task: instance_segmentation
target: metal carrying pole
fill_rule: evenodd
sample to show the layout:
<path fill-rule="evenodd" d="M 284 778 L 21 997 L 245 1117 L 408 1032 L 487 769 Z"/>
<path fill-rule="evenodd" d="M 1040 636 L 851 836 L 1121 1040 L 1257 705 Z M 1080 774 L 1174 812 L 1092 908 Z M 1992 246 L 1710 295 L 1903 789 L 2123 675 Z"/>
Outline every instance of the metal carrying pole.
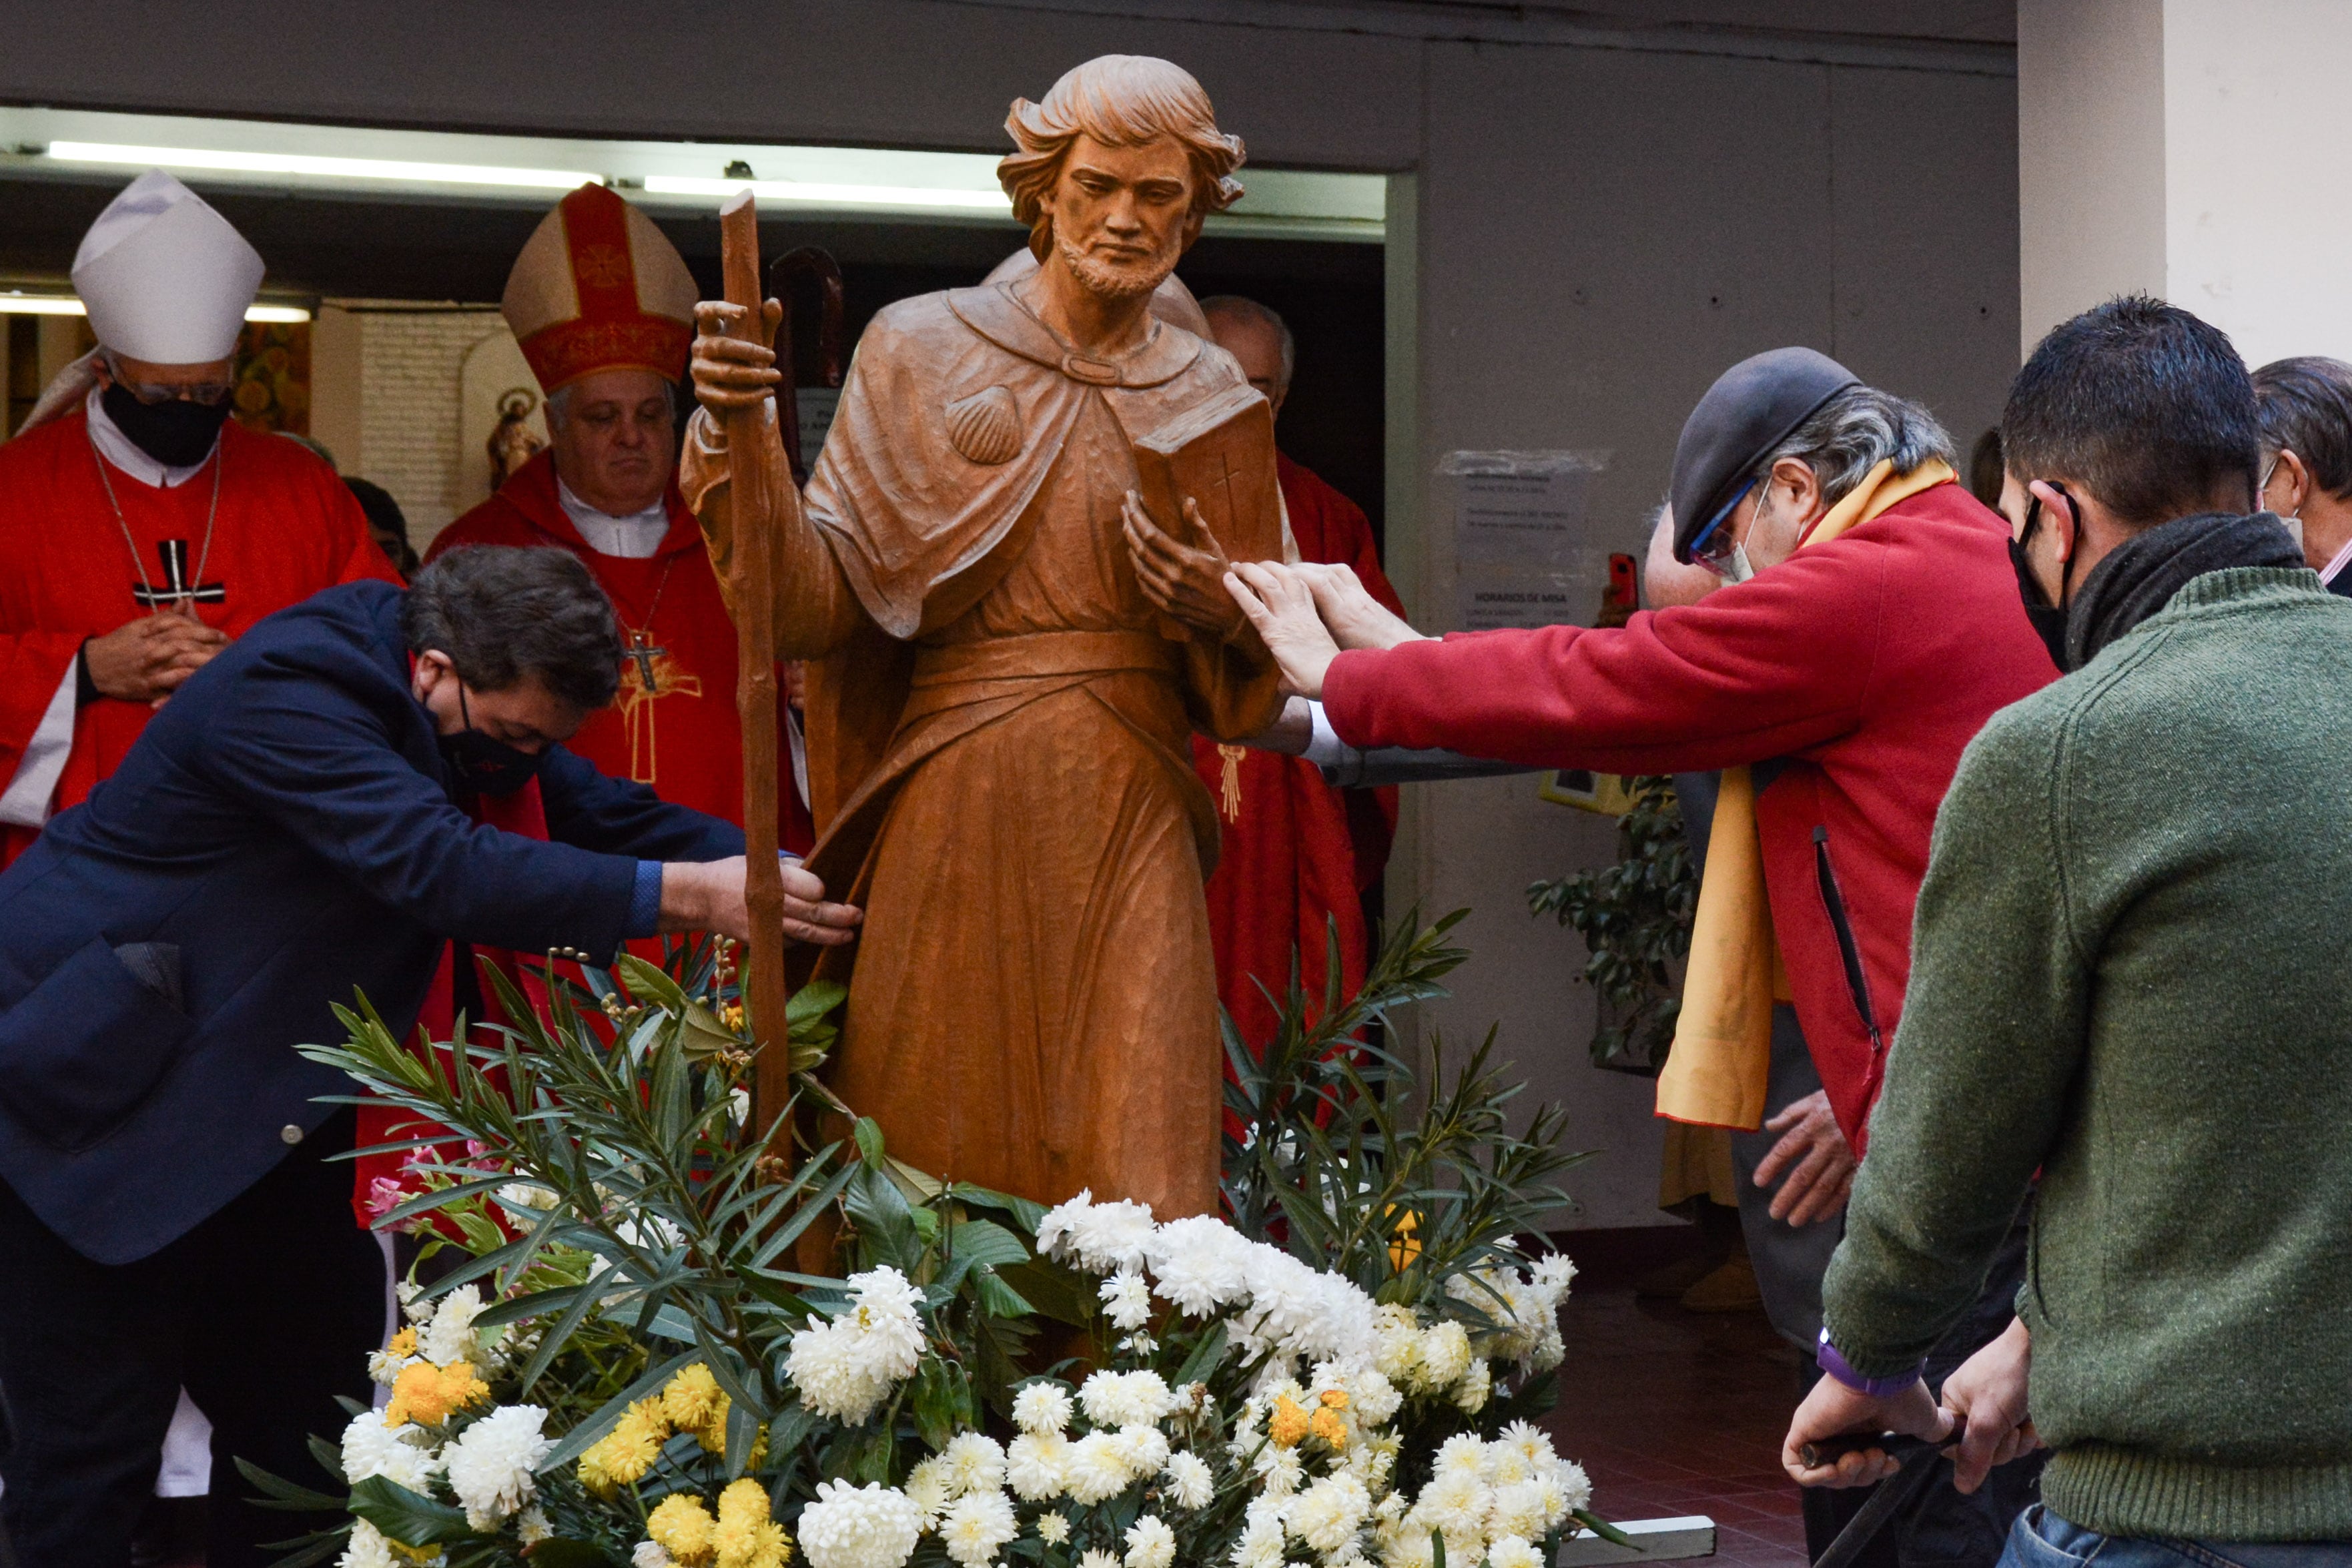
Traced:
<path fill-rule="evenodd" d="M 732 545 L 730 573 L 738 635 L 739 676 L 737 696 L 743 746 L 743 805 L 747 847 L 746 900 L 751 931 L 742 975 L 748 1026 L 763 1047 L 756 1066 L 752 1126 L 776 1115 L 791 1096 L 791 1054 L 786 1022 L 787 988 L 783 960 L 783 892 L 779 855 L 779 748 L 772 501 L 777 483 L 791 484 L 790 477 L 775 474 L 766 425 L 772 398 L 726 412 L 731 491 Z M 763 325 L 757 216 L 752 195 L 746 191 L 730 199 L 720 209 L 723 297 L 743 310 L 730 335 L 759 342 Z"/>

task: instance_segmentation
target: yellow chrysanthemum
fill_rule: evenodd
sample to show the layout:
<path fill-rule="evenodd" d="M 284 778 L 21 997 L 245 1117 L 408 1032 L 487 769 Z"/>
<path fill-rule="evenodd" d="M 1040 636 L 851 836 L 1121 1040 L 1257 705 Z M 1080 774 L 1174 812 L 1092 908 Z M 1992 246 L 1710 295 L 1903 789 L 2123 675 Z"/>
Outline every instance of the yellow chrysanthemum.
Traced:
<path fill-rule="evenodd" d="M 707 1364 L 698 1362 L 685 1368 L 671 1378 L 660 1395 L 664 1413 L 672 1426 L 678 1431 L 695 1431 L 711 1425 L 714 1415 L 723 1412 L 727 1397 Z"/>
<path fill-rule="evenodd" d="M 1324 1408 L 1313 1413 L 1309 1424 L 1312 1434 L 1325 1441 L 1335 1451 L 1344 1449 L 1349 1439 L 1345 1421 L 1335 1409 Z"/>
<path fill-rule="evenodd" d="M 487 1384 L 474 1376 L 470 1363 L 456 1362 L 444 1368 L 422 1361 L 402 1369 L 394 1381 L 385 1415 L 385 1426 L 394 1428 L 411 1420 L 428 1426 L 444 1423 L 452 1413 L 490 1394 Z"/>
<path fill-rule="evenodd" d="M 713 1533 L 716 1568 L 782 1568 L 792 1557 L 793 1544 L 782 1526 L 770 1521 L 768 1491 L 756 1481 L 747 1478 L 731 1482 L 719 1495 L 718 1525 Z"/>
<path fill-rule="evenodd" d="M 417 1346 L 417 1331 L 413 1325 L 404 1327 L 391 1338 L 386 1348 L 388 1353 L 395 1357 L 404 1358 L 415 1354 Z"/>
<path fill-rule="evenodd" d="M 712 1552 L 715 1521 L 700 1499 L 683 1493 L 676 1493 L 663 1500 L 647 1517 L 646 1535 L 667 1551 L 676 1562 L 693 1567 L 708 1562 Z"/>
<path fill-rule="evenodd" d="M 383 1542 L 392 1553 L 417 1564 L 428 1564 L 441 1561 L 443 1557 L 443 1549 L 437 1545 L 411 1546 L 386 1536 Z"/>
<path fill-rule="evenodd" d="M 634 1403 L 609 1434 L 583 1453 L 579 1462 L 579 1475 L 583 1485 L 602 1495 L 608 1495 L 615 1485 L 634 1484 L 646 1472 L 670 1432 L 659 1397 Z"/>
<path fill-rule="evenodd" d="M 1286 1394 L 1277 1396 L 1269 1422 L 1268 1431 L 1271 1441 L 1279 1448 L 1293 1447 L 1308 1435 L 1311 1422 L 1306 1409 Z"/>
<path fill-rule="evenodd" d="M 1343 1410 L 1349 1405 L 1349 1395 L 1342 1389 L 1329 1389 L 1323 1392 L 1318 1397 L 1319 1403 L 1328 1409 Z"/>

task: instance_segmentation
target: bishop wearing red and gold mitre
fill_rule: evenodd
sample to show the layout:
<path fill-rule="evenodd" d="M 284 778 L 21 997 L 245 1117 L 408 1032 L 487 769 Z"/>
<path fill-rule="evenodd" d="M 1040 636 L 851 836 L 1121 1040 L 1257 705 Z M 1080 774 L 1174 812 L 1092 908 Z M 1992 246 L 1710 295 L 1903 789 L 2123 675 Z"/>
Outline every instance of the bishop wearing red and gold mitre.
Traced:
<path fill-rule="evenodd" d="M 1326 784 L 1318 767 L 1303 758 L 1193 737 L 1195 764 L 1218 806 L 1223 851 L 1206 887 L 1220 1000 L 1250 1048 L 1262 1053 L 1275 1034 L 1276 1000 L 1286 993 L 1296 950 L 1305 993 L 1318 1012 L 1328 972 L 1330 930 L 1339 933 L 1340 994 L 1351 997 L 1363 983 L 1368 941 L 1360 898 L 1382 874 L 1399 809 L 1395 789 L 1339 789 Z M 1381 572 L 1369 522 L 1361 510 L 1313 471 L 1278 453 L 1277 479 L 1301 561 L 1348 564 L 1374 597 L 1402 616 L 1402 605 Z M 1240 296 L 1216 296 L 1200 302 L 1211 333 L 1279 414 L 1288 390 L 1296 353 L 1289 328 L 1273 310 Z"/>
<path fill-rule="evenodd" d="M 541 222 L 514 263 L 501 310 L 544 394 L 551 446 L 532 457 L 490 497 L 440 533 L 427 558 L 475 543 L 567 548 L 585 563 L 613 602 L 627 645 L 618 698 L 566 743 L 605 773 L 651 785 L 664 799 L 740 823 L 742 816 L 736 637 L 696 521 L 675 484 L 677 431 L 674 387 L 685 370 L 698 289 L 680 255 L 652 221 L 606 187 L 586 184 L 568 195 Z M 787 851 L 804 852 L 814 839 L 802 789 L 790 781 L 780 793 L 781 840 Z M 805 766 L 793 714 L 779 715 L 799 774 Z"/>
<path fill-rule="evenodd" d="M 228 418 L 236 341 L 264 273 L 264 261 L 216 210 L 167 174 L 154 170 L 135 180 L 100 214 L 79 246 L 71 272 L 100 347 L 61 373 L 16 437 L 0 446 L 0 866 L 22 852 L 53 814 L 76 805 L 121 763 L 154 710 L 220 649 L 261 618 L 335 584 L 370 577 L 397 582 L 357 503 L 329 465 L 297 442 L 247 431 Z"/>

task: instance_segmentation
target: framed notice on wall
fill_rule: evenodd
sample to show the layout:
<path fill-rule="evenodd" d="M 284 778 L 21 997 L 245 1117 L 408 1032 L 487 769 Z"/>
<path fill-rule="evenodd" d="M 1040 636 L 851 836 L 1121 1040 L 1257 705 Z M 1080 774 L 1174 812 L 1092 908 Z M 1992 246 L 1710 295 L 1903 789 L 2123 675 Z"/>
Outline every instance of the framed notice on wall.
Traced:
<path fill-rule="evenodd" d="M 1451 481 L 1456 574 L 1456 625 L 1462 631 L 1592 623 L 1606 580 L 1606 552 L 1592 545 L 1586 522 L 1591 479 L 1606 465 L 1607 452 L 1582 450 L 1501 450 L 1448 452 L 1437 471 Z"/>

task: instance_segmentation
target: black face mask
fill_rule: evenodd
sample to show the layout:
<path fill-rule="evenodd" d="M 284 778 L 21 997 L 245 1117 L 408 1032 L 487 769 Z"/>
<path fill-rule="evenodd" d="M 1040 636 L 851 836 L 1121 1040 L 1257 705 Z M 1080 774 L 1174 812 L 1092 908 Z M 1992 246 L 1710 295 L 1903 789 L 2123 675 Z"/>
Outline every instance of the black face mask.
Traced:
<path fill-rule="evenodd" d="M 228 398 L 212 405 L 186 399 L 174 399 L 158 404 L 144 403 L 119 383 L 108 385 L 101 395 L 101 406 L 119 429 L 146 454 L 166 467 L 185 468 L 203 462 L 211 451 L 230 410 Z"/>
<path fill-rule="evenodd" d="M 2069 671 L 2066 643 L 2069 612 L 2063 605 L 2053 605 L 2030 569 L 2026 547 L 2039 525 L 2041 503 L 2038 497 L 2031 502 L 2021 535 L 2010 541 L 2009 550 L 2019 582 L 2020 594 L 2028 620 L 2048 651 L 2054 666 L 2063 673 Z M 2062 577 L 2062 595 L 2070 578 L 2073 562 L 2071 556 Z"/>
<path fill-rule="evenodd" d="M 521 789 L 539 773 L 546 752 L 528 752 L 472 728 L 462 683 L 458 692 L 465 729 L 438 736 L 438 747 L 462 789 L 479 795 L 503 796 Z"/>

